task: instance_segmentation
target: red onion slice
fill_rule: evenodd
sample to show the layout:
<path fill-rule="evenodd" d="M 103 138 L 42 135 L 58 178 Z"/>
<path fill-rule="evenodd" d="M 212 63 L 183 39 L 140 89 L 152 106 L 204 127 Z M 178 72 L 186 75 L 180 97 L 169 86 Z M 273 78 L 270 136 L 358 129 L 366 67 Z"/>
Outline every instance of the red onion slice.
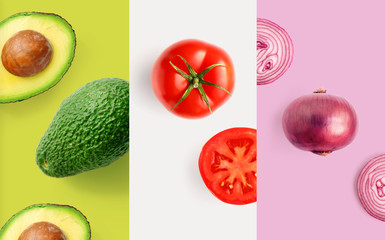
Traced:
<path fill-rule="evenodd" d="M 385 154 L 377 157 L 369 161 L 362 170 L 358 178 L 357 189 L 358 195 L 362 205 L 367 212 L 372 216 L 382 221 L 385 221 Z"/>
<path fill-rule="evenodd" d="M 268 20 L 260 18 L 257 18 L 257 85 L 263 85 L 271 83 L 277 80 L 289 67 L 292 61 L 293 57 L 293 44 L 291 39 L 287 32 L 282 28 L 276 24 Z"/>

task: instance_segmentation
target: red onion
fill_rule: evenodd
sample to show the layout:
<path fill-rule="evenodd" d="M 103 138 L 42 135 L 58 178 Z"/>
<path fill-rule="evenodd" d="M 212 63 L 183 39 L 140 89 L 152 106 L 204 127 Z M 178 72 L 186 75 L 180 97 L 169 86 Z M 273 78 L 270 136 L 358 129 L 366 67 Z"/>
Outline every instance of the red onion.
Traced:
<path fill-rule="evenodd" d="M 289 67 L 292 61 L 293 57 L 293 46 L 291 38 L 285 30 L 276 24 L 268 20 L 260 18 L 257 18 L 257 85 L 262 85 L 271 83 L 278 79 Z"/>
<path fill-rule="evenodd" d="M 385 221 L 385 154 L 377 157 L 369 161 L 362 170 L 358 178 L 357 186 L 357 190 L 360 201 L 366 211 L 372 216 L 382 221 Z"/>
<path fill-rule="evenodd" d="M 293 101 L 286 109 L 283 115 L 282 123 L 285 134 L 289 141 L 298 148 L 309 151 L 321 155 L 326 155 L 349 144 L 354 139 L 358 124 L 356 114 L 353 108 L 344 98 L 327 94 L 326 91 L 319 89 L 312 94 L 303 96 Z"/>

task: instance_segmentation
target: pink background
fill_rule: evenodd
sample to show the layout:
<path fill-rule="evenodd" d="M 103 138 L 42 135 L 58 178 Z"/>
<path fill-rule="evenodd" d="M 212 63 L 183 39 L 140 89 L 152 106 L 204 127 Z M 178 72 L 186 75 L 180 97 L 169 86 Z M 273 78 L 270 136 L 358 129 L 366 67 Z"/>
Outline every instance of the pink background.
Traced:
<path fill-rule="evenodd" d="M 258 204 L 258 240 L 277 240 L 288 239 L 292 240 L 359 239 L 384 239 L 385 223 L 368 215 L 359 202 L 356 190 L 356 183 L 359 172 L 370 159 L 385 152 L 385 81 L 383 72 L 385 68 L 385 1 L 377 0 L 356 1 L 336 0 L 311 1 L 306 0 L 258 0 L 257 16 L 271 20 L 287 30 L 294 43 L 294 59 L 290 68 L 282 77 L 272 84 L 258 87 Z M 355 139 L 349 146 L 323 157 L 295 148 L 285 137 L 282 128 L 281 120 L 283 112 L 288 104 L 297 97 L 310 93 L 318 88 L 328 89 L 328 93 L 344 97 L 354 106 L 359 118 L 359 128 Z"/>

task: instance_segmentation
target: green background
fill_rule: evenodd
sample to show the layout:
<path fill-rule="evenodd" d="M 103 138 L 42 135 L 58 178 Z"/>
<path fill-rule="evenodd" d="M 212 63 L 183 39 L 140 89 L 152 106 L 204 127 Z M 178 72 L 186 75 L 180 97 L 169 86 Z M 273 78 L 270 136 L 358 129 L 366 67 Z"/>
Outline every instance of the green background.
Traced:
<path fill-rule="evenodd" d="M 67 204 L 78 208 L 88 219 L 91 225 L 92 239 L 99 240 L 128 239 L 129 193 L 129 158 L 127 154 L 107 167 L 80 174 L 72 177 L 57 179 L 46 176 L 40 171 L 35 162 L 35 150 L 41 138 L 48 126 L 62 101 L 81 86 L 88 82 L 105 77 L 118 77 L 128 80 L 129 13 L 129 6 L 128 1 L 112 0 L 102 2 L 73 0 L 61 1 L 34 0 L 22 0 L 18 1 L 0 1 L 0 21 L 18 12 L 32 11 L 49 12 L 58 14 L 65 18 L 72 26 L 76 33 L 77 43 L 74 61 L 66 74 L 58 84 L 46 92 L 21 102 L 5 104 L 0 104 L 0 223 L 1 227 L 15 213 L 32 204 L 45 203 Z"/>

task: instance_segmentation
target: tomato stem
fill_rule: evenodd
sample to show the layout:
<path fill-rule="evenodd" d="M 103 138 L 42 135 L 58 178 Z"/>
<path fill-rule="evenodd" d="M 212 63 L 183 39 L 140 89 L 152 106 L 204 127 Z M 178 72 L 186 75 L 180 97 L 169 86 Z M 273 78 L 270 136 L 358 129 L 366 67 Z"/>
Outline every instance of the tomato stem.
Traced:
<path fill-rule="evenodd" d="M 199 78 L 195 77 L 193 81 L 193 86 L 194 88 L 198 88 L 199 86 Z"/>
<path fill-rule="evenodd" d="M 203 76 L 212 69 L 219 66 L 223 67 L 227 67 L 225 65 L 221 64 L 214 64 L 208 67 L 200 73 L 196 73 L 194 69 L 191 66 L 182 56 L 178 55 L 178 57 L 182 59 L 186 66 L 189 72 L 189 74 L 186 73 L 180 69 L 170 61 L 170 65 L 184 78 L 189 82 L 189 85 L 184 93 L 180 99 L 171 109 L 172 110 L 176 107 L 191 93 L 192 89 L 197 88 L 200 93 L 202 99 L 208 107 L 211 114 L 212 112 L 211 108 L 209 102 L 209 101 L 205 92 L 202 85 L 204 84 L 218 88 L 224 91 L 230 95 L 231 96 L 230 92 L 224 88 L 218 85 L 204 80 Z"/>

